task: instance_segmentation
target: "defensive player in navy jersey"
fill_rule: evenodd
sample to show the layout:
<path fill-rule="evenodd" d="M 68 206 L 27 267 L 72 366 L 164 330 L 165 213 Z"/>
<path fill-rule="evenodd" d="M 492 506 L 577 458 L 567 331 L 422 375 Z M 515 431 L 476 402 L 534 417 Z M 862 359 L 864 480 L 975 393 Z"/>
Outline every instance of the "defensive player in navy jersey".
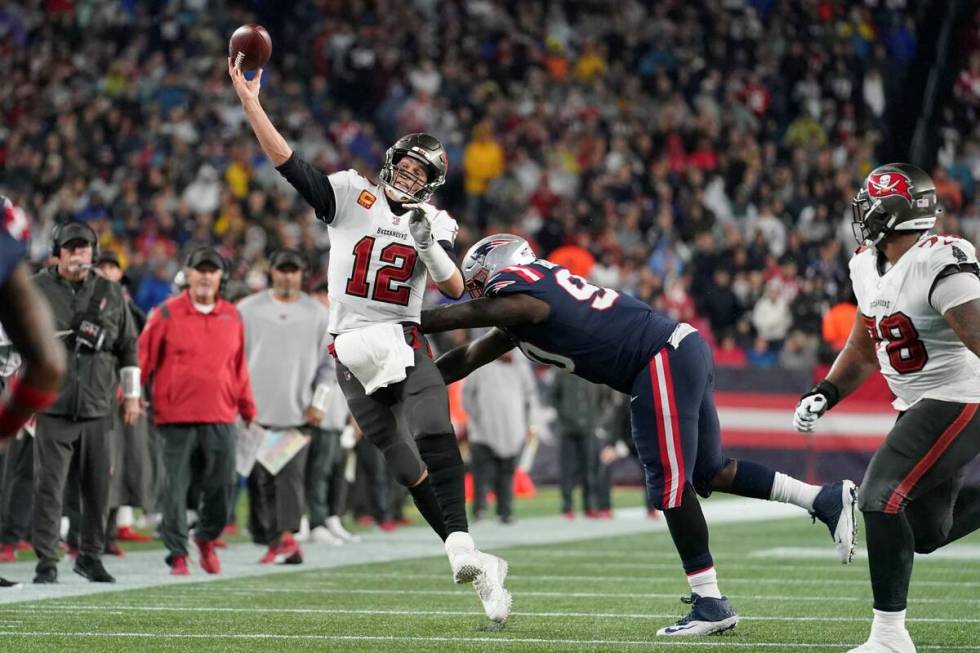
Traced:
<path fill-rule="evenodd" d="M 48 406 L 54 401 L 65 367 L 64 349 L 57 338 L 49 305 L 30 279 L 31 273 L 23 261 L 26 252 L 25 241 L 29 231 L 28 217 L 6 197 L 0 196 L 0 321 L 12 345 L 23 361 L 23 371 L 8 385 L 6 402 L 0 402 L 0 447 L 6 438 L 14 436 L 34 413 Z"/>
<path fill-rule="evenodd" d="M 463 263 L 463 277 L 472 301 L 422 312 L 422 329 L 428 333 L 462 328 L 493 327 L 489 334 L 445 354 L 436 362 L 448 384 L 518 346 L 532 360 L 551 365 L 630 395 L 633 437 L 645 472 L 648 493 L 663 512 L 691 588 L 691 612 L 676 623 L 658 630 L 658 635 L 706 635 L 734 628 L 739 617 L 719 589 L 708 541 L 708 530 L 697 498 L 718 491 L 799 505 L 828 526 L 842 562 L 850 562 L 855 546 L 855 485 L 847 480 L 819 487 L 810 485 L 750 461 L 737 461 L 723 456 L 720 444 L 720 427 L 713 398 L 711 350 L 702 336 L 690 325 L 674 321 L 633 297 L 591 285 L 560 266 L 535 256 L 525 239 L 506 234 L 487 237 L 471 247 Z"/>

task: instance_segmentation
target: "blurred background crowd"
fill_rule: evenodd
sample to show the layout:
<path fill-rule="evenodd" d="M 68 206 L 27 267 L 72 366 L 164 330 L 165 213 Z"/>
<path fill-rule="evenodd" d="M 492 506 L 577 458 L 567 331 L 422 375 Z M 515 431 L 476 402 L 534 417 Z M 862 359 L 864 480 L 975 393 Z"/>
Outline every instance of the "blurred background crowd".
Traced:
<path fill-rule="evenodd" d="M 850 199 L 863 176 L 876 164 L 910 155 L 895 146 L 923 112 L 933 116 L 931 171 L 945 211 L 940 229 L 978 240 L 980 226 L 976 181 L 980 176 L 980 12 L 961 21 L 951 35 L 950 92 L 923 96 L 924 72 L 942 45 L 935 2 L 794 0 L 542 1 L 438 0 L 386 1 L 315 0 L 269 3 L 32 0 L 0 7 L 0 47 L 6 71 L 0 81 L 0 189 L 26 209 L 34 222 L 33 261 L 44 262 L 55 222 L 86 220 L 100 233 L 102 250 L 117 252 L 135 301 L 146 311 L 170 295 L 183 252 L 202 243 L 216 244 L 234 264 L 230 292 L 240 296 L 266 286 L 267 253 L 279 245 L 300 248 L 314 263 L 309 286 L 324 278 L 330 245 L 325 228 L 259 152 L 226 76 L 226 37 L 241 23 L 260 21 L 272 34 L 274 54 L 263 77 L 263 104 L 298 152 L 327 172 L 351 167 L 374 178 L 387 146 L 405 132 L 429 131 L 445 142 L 450 154 L 449 179 L 435 200 L 460 221 L 459 254 L 487 231 L 513 231 L 529 238 L 538 251 L 600 285 L 630 292 L 711 335 L 720 364 L 806 368 L 840 343 L 840 323 L 854 318 L 845 264 L 855 244 L 850 232 Z"/>

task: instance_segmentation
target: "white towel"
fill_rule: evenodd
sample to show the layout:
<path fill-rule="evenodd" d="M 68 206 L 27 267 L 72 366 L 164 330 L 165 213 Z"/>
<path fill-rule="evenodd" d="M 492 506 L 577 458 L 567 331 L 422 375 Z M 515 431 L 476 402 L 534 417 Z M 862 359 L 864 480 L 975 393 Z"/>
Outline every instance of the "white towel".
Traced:
<path fill-rule="evenodd" d="M 364 385 L 366 394 L 370 395 L 378 389 L 404 380 L 407 375 L 406 369 L 414 366 L 414 350 L 406 343 L 402 325 L 395 323 L 382 323 L 340 334 L 333 341 L 338 360 Z"/>

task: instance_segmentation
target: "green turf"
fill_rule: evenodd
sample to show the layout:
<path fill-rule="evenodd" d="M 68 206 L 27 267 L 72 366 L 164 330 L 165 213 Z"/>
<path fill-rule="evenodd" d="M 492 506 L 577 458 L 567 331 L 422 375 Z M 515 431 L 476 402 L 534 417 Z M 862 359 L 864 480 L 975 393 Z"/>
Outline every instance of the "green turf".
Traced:
<path fill-rule="evenodd" d="M 733 634 L 698 640 L 654 641 L 656 629 L 676 619 L 687 609 L 677 600 L 687 590 L 667 533 L 585 540 L 556 546 L 522 546 L 500 551 L 512 564 L 508 584 L 514 595 L 514 615 L 504 628 L 490 628 L 471 589 L 450 583 L 443 557 L 141 590 L 0 606 L 0 649 L 4 651 L 385 651 L 688 651 L 845 651 L 867 637 L 871 601 L 865 560 L 845 568 L 827 560 L 764 559 L 752 554 L 776 546 L 815 547 L 814 533 L 799 518 L 758 523 L 717 526 L 711 534 L 722 589 L 729 594 L 744 620 Z M 921 560 L 915 567 L 908 625 L 920 651 L 980 650 L 980 565 L 976 561 Z M 980 535 L 963 540 L 964 545 L 980 546 Z"/>

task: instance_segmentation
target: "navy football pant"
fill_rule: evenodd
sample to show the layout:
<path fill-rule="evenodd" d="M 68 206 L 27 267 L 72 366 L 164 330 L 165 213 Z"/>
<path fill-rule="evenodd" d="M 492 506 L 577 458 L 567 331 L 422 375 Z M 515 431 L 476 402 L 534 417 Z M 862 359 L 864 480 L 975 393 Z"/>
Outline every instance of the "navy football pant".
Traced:
<path fill-rule="evenodd" d="M 728 463 L 721 450 L 720 426 L 713 396 L 713 362 L 709 345 L 697 331 L 691 331 L 678 342 L 675 337 L 651 358 L 649 365 L 638 374 L 633 383 L 631 397 L 632 434 L 644 472 L 649 500 L 661 511 L 681 506 L 685 484 L 690 482 L 698 494 L 707 497 L 711 492 L 711 481 Z"/>

